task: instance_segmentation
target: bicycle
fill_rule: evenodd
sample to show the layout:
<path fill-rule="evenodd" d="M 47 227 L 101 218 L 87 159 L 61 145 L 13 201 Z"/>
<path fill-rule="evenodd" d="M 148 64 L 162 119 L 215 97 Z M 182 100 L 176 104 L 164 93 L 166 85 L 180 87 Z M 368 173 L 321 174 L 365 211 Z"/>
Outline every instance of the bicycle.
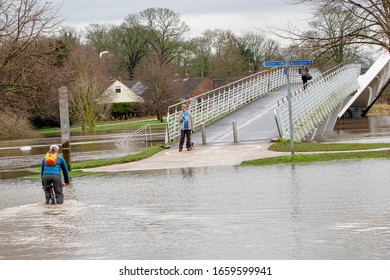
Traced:
<path fill-rule="evenodd" d="M 50 198 L 47 204 L 51 205 L 53 204 L 57 204 L 56 197 L 54 190 L 54 187 L 52 182 L 51 184 L 46 186 L 46 187 L 47 188 L 43 187 L 44 190 L 48 188 L 49 188 L 50 196 Z"/>

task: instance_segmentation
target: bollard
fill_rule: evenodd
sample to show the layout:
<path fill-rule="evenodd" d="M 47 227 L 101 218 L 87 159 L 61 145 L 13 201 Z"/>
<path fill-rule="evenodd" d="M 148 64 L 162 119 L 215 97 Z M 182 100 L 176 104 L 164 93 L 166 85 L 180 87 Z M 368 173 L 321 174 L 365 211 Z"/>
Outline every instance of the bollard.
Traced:
<path fill-rule="evenodd" d="M 206 145 L 206 136 L 205 123 L 203 123 L 201 124 L 202 134 L 202 144 L 205 145 Z"/>
<path fill-rule="evenodd" d="M 70 132 L 69 112 L 68 105 L 68 92 L 66 87 L 64 86 L 63 86 L 58 89 L 59 95 L 60 119 L 61 131 L 61 135 L 62 151 L 63 155 L 68 167 L 68 170 L 71 171 L 71 155 Z"/>
<path fill-rule="evenodd" d="M 237 129 L 237 125 L 235 120 L 234 119 L 232 123 L 233 125 L 233 133 L 234 143 L 238 143 Z"/>

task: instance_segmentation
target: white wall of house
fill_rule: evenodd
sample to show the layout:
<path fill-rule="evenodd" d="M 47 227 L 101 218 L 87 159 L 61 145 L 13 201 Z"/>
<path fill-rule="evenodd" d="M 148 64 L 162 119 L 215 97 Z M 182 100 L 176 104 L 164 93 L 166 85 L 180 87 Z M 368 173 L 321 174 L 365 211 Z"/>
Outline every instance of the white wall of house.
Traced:
<path fill-rule="evenodd" d="M 135 93 L 129 88 L 124 84 L 118 80 L 117 80 L 104 92 L 108 95 L 111 96 L 111 103 L 128 102 L 142 102 L 144 101 L 142 97 L 141 97 Z"/>

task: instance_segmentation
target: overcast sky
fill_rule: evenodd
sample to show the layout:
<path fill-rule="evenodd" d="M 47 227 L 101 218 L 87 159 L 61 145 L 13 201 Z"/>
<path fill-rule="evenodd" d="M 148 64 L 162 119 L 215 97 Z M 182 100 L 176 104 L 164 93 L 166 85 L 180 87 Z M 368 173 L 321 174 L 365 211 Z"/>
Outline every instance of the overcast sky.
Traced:
<path fill-rule="evenodd" d="M 74 26 L 80 29 L 92 23 L 101 23 L 120 24 L 127 15 L 132 14 L 136 14 L 148 8 L 167 8 L 179 14 L 181 20 L 185 22 L 191 29 L 189 35 L 191 37 L 200 35 L 207 29 L 217 29 L 230 30 L 239 35 L 246 31 L 262 31 L 269 30 L 269 26 L 285 27 L 289 22 L 304 29 L 310 16 L 310 14 L 303 10 L 302 6 L 288 4 L 288 0 L 51 0 L 55 4 L 63 3 L 59 13 L 65 18 L 64 24 Z"/>

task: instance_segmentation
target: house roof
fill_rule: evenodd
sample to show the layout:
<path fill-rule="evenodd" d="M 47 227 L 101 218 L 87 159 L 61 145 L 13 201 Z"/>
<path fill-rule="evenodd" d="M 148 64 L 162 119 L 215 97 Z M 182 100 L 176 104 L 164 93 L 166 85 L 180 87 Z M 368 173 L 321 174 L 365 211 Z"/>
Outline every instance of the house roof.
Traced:
<path fill-rule="evenodd" d="M 145 89 L 141 82 L 131 81 L 112 80 L 107 82 L 106 93 L 111 96 L 111 103 L 126 102 L 141 102 L 144 100 L 141 96 Z M 119 93 L 116 92 L 116 87 L 121 87 L 121 92 Z"/>
<path fill-rule="evenodd" d="M 222 82 L 218 80 L 214 80 L 206 77 L 207 78 L 186 78 L 178 80 L 176 80 L 182 84 L 180 84 L 181 90 L 178 97 L 178 98 L 185 99 L 186 99 L 197 96 L 203 93 L 205 93 L 221 86 Z"/>

